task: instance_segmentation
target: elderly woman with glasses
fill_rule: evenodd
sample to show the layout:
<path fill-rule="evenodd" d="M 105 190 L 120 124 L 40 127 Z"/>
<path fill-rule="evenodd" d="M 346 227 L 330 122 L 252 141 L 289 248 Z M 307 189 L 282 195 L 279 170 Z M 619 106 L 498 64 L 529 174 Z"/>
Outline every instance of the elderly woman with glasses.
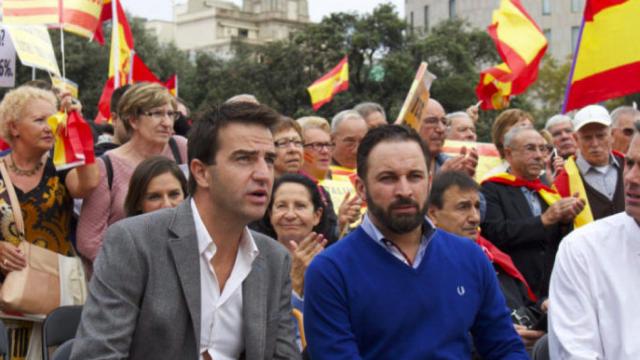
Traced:
<path fill-rule="evenodd" d="M 178 116 L 176 100 L 165 87 L 158 84 L 138 83 L 124 93 L 118 105 L 118 115 L 130 135 L 130 140 L 116 149 L 107 152 L 98 161 L 101 177 L 101 181 L 91 195 L 84 200 L 78 224 L 77 243 L 79 253 L 92 264 L 102 244 L 106 228 L 111 224 L 126 217 L 124 205 L 130 179 L 136 167 L 144 160 L 156 155 L 161 155 L 174 160 L 179 164 L 186 162 L 187 156 L 186 138 L 172 135 L 174 122 Z"/>
<path fill-rule="evenodd" d="M 272 129 L 276 151 L 276 158 L 274 164 L 275 179 L 287 173 L 295 173 L 299 172 L 303 165 L 303 148 L 304 144 L 303 139 L 302 130 L 299 124 L 294 120 L 288 117 L 282 116 Z"/>

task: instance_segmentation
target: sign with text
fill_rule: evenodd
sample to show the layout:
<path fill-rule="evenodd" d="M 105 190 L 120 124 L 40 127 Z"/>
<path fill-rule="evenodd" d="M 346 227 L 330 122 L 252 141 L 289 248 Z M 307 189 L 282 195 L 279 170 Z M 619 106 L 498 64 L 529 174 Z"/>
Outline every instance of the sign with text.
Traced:
<path fill-rule="evenodd" d="M 8 31 L 4 26 L 0 26 L 0 87 L 8 87 L 10 88 L 15 86 L 15 65 L 16 59 L 15 50 Z"/>
<path fill-rule="evenodd" d="M 61 76 L 49 34 L 44 25 L 6 25 L 10 34 L 17 53 L 23 65 L 28 66 L 35 67 L 56 75 Z"/>
<path fill-rule="evenodd" d="M 400 112 L 395 122 L 397 124 L 406 124 L 418 131 L 423 112 L 426 106 L 430 96 L 430 87 L 432 83 L 436 78 L 434 75 L 427 70 L 428 63 L 422 62 L 417 72 Z"/>

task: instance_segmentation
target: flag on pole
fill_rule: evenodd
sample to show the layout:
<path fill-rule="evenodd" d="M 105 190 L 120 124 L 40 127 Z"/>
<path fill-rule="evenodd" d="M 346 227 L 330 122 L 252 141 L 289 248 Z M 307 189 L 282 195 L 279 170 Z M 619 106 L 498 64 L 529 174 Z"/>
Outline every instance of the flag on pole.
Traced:
<path fill-rule="evenodd" d="M 102 1 L 94 0 L 4 0 L 2 5 L 3 7 L 3 22 L 8 24 L 27 25 L 47 25 L 56 27 L 62 26 L 64 30 L 74 33 L 78 35 L 90 38 L 96 30 L 99 24 L 100 15 L 102 8 Z"/>
<path fill-rule="evenodd" d="M 577 46 L 575 51 L 571 73 L 568 81 L 563 108 L 564 112 L 609 99 L 633 93 L 640 92 L 640 44 L 637 40 L 640 35 L 636 22 L 640 14 L 640 0 L 588 0 L 585 7 L 583 21 Z"/>
<path fill-rule="evenodd" d="M 311 100 L 314 111 L 316 111 L 325 104 L 331 101 L 334 95 L 340 92 L 348 90 L 349 84 L 349 78 L 348 59 L 346 55 L 334 68 L 310 85 L 307 89 L 311 97 Z"/>
<path fill-rule="evenodd" d="M 114 77 L 114 89 L 126 84 L 131 83 L 130 73 L 132 69 L 133 59 L 134 39 L 124 11 L 119 0 L 111 0 L 112 14 L 112 31 L 111 44 L 110 63 L 108 77 Z"/>
<path fill-rule="evenodd" d="M 480 75 L 480 81 L 476 88 L 476 95 L 481 102 L 482 109 L 501 109 L 508 105 L 510 97 L 524 92 L 537 78 L 539 64 L 547 48 L 547 40 L 538 26 L 525 10 L 519 0 L 501 0 L 499 9 L 494 11 L 492 23 L 488 28 L 488 32 L 496 45 L 498 52 L 504 63 L 482 71 Z"/>
<path fill-rule="evenodd" d="M 178 96 L 178 79 L 177 74 L 173 74 L 164 84 L 164 86 L 168 88 L 171 94 L 176 97 Z"/>

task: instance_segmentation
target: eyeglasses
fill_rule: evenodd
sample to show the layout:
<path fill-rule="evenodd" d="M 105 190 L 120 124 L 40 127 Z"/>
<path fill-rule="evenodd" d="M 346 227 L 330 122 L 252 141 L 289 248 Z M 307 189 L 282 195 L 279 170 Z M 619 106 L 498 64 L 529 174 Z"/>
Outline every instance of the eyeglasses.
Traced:
<path fill-rule="evenodd" d="M 622 133 L 627 137 L 629 137 L 633 136 L 634 132 L 634 129 L 632 128 L 623 128 L 625 129 L 621 129 Z"/>
<path fill-rule="evenodd" d="M 305 149 L 306 148 L 310 148 L 316 151 L 321 151 L 325 148 L 329 150 L 331 150 L 335 147 L 335 143 L 327 142 L 315 142 L 313 143 L 304 144 Z"/>
<path fill-rule="evenodd" d="M 181 113 L 176 111 L 163 111 L 159 110 L 157 111 L 151 111 L 141 112 L 141 114 L 152 118 L 155 120 L 160 120 L 164 118 L 164 117 L 168 117 L 171 119 L 175 121 L 176 120 L 180 117 Z"/>
<path fill-rule="evenodd" d="M 429 127 L 435 127 L 439 125 L 440 124 L 446 127 L 447 125 L 447 119 L 443 116 L 444 117 L 430 116 L 432 117 L 427 117 L 423 119 L 422 124 L 422 126 Z"/>
<path fill-rule="evenodd" d="M 299 138 L 295 138 L 294 137 L 290 138 L 283 138 L 275 141 L 274 144 L 276 148 L 286 148 L 290 146 L 291 144 L 295 148 L 301 148 L 305 145 L 304 144 Z"/>

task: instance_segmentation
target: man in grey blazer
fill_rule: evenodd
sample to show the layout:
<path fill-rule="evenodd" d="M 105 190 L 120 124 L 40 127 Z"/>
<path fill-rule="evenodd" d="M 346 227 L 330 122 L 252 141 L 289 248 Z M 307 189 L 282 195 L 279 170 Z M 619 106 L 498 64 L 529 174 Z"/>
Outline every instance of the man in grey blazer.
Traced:
<path fill-rule="evenodd" d="M 273 180 L 274 143 L 269 128 L 279 116 L 267 106 L 241 102 L 222 105 L 205 113 L 194 125 L 188 143 L 191 197 L 174 209 L 167 209 L 120 221 L 109 228 L 103 247 L 94 264 L 94 274 L 89 286 L 89 294 L 72 352 L 71 359 L 238 359 L 296 359 L 300 357 L 294 338 L 294 327 L 291 315 L 290 259 L 286 250 L 274 240 L 248 230 L 247 224 L 262 217 L 269 202 Z"/>

